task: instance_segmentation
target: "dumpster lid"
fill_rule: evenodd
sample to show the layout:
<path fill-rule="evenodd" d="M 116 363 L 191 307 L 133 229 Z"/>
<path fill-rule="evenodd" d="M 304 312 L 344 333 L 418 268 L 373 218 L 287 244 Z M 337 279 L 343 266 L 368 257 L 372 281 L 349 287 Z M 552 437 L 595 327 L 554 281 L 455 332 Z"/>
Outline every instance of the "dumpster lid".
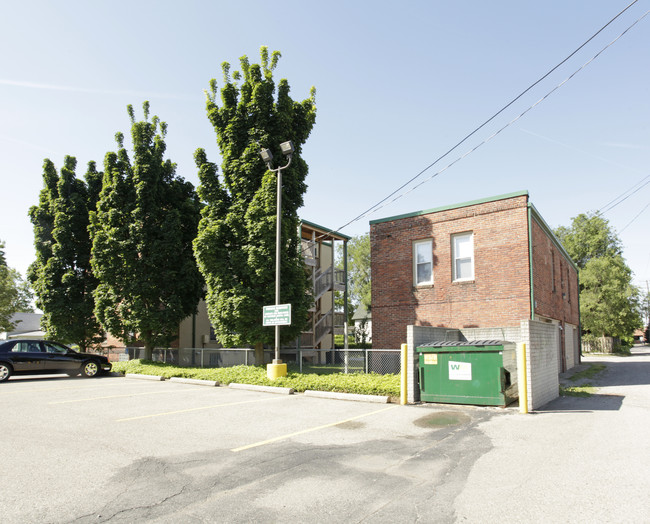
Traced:
<path fill-rule="evenodd" d="M 469 340 L 467 341 L 435 341 L 428 343 L 420 345 L 416 348 L 429 348 L 452 347 L 463 347 L 470 346 L 474 347 L 491 346 L 502 346 L 509 343 L 507 341 L 499 340 Z"/>

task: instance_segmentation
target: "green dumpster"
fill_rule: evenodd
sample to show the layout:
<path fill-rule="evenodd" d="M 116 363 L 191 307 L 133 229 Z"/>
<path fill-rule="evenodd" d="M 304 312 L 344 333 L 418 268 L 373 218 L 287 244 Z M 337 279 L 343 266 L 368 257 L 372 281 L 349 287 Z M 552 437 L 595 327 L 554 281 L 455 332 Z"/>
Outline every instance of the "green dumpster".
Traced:
<path fill-rule="evenodd" d="M 422 401 L 432 402 L 500 406 L 505 406 L 517 399 L 516 344 L 509 342 L 494 340 L 476 340 L 459 342 L 434 342 L 418 346 L 416 350 L 419 355 L 419 367 L 420 397 Z"/>

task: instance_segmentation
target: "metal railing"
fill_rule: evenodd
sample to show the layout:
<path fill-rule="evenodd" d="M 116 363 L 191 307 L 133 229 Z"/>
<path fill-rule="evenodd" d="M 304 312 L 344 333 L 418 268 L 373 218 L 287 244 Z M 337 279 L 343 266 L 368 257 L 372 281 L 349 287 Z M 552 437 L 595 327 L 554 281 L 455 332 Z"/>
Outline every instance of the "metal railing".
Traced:
<path fill-rule="evenodd" d="M 332 271 L 329 267 L 321 273 L 316 275 L 314 286 L 314 296 L 317 298 L 327 291 L 332 290 L 335 285 L 341 287 L 345 287 L 345 271 L 338 269 Z"/>
<path fill-rule="evenodd" d="M 330 310 L 321 317 L 318 321 L 315 326 L 315 343 L 318 343 L 322 338 L 324 336 L 332 331 L 333 323 L 332 315 Z"/>

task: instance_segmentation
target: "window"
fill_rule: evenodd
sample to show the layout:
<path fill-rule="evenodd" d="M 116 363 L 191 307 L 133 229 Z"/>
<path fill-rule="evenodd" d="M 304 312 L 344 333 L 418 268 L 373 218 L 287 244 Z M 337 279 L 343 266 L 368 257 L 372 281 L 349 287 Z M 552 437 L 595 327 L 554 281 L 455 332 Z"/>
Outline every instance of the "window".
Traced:
<path fill-rule="evenodd" d="M 474 280 L 474 257 L 473 232 L 452 235 L 453 281 Z"/>
<path fill-rule="evenodd" d="M 45 343 L 45 349 L 47 353 L 62 354 L 66 354 L 68 353 L 68 349 L 64 347 L 57 344 L 51 343 Z"/>
<path fill-rule="evenodd" d="M 432 239 L 414 242 L 413 247 L 414 282 L 416 286 L 429 285 L 433 285 L 433 267 L 432 244 Z"/>
<path fill-rule="evenodd" d="M 15 344 L 12 349 L 12 352 L 41 352 L 40 344 L 38 342 L 30 341 L 20 341 Z"/>

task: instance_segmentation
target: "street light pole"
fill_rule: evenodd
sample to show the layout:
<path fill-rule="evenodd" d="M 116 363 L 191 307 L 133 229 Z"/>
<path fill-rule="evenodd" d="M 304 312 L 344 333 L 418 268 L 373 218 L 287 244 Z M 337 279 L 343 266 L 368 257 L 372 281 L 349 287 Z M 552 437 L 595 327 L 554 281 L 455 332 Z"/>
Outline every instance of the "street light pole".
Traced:
<path fill-rule="evenodd" d="M 281 220 L 282 198 L 282 170 L 288 168 L 291 163 L 294 147 L 291 140 L 280 144 L 281 151 L 288 159 L 287 165 L 273 169 L 272 164 L 273 155 L 269 149 L 262 149 L 261 155 L 269 170 L 276 173 L 277 181 L 276 220 L 276 258 L 275 262 L 276 266 L 275 279 L 275 306 L 280 305 L 281 263 Z M 272 364 L 281 364 L 280 353 L 280 325 L 275 325 L 275 357 Z"/>
<path fill-rule="evenodd" d="M 282 168 L 277 169 L 277 189 L 276 212 L 276 253 L 275 262 L 276 266 L 275 279 L 275 304 L 276 306 L 280 305 L 281 261 L 281 218 L 282 196 Z M 275 357 L 273 363 L 278 364 L 282 363 L 280 359 L 280 325 L 275 325 Z M 289 156 L 289 163 L 291 159 Z"/>

